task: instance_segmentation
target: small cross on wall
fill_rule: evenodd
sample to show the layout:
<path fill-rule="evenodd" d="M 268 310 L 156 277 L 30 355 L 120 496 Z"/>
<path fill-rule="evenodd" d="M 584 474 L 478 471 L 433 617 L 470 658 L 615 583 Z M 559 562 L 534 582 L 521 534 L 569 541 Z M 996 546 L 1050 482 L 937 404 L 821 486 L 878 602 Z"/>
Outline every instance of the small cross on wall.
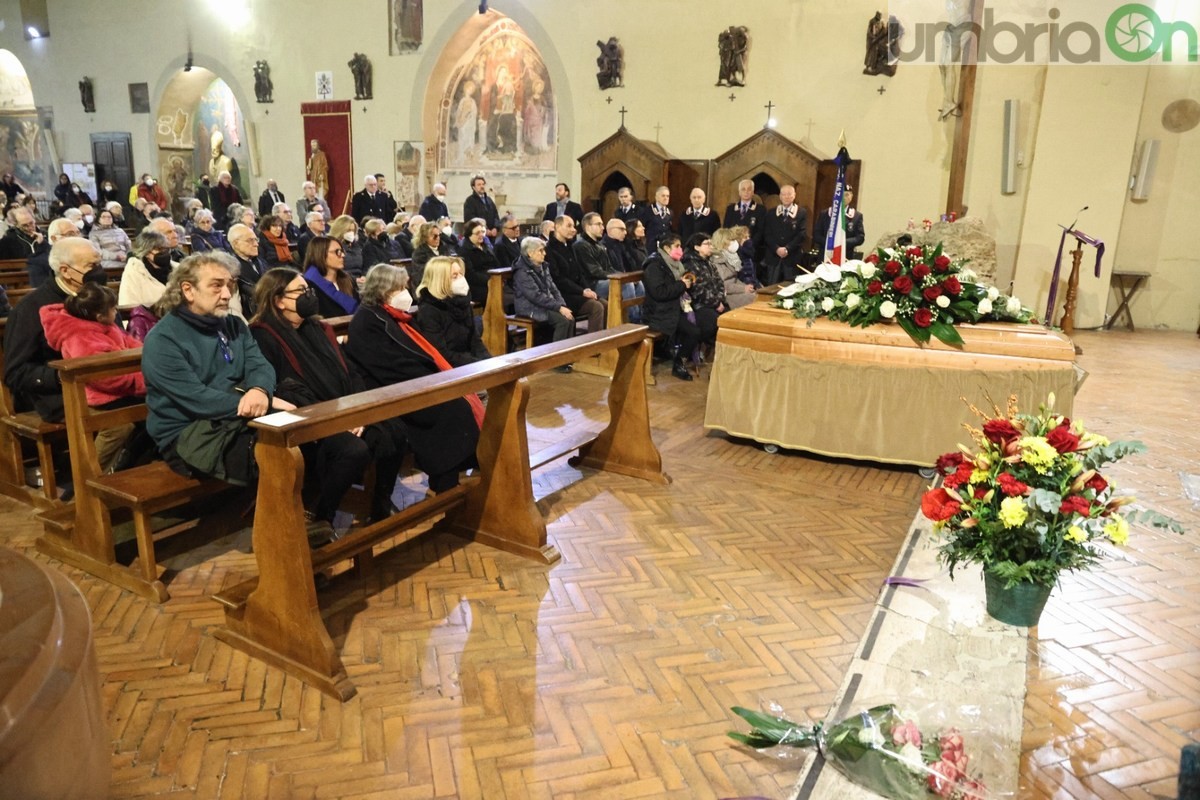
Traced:
<path fill-rule="evenodd" d="M 881 96 L 886 92 L 886 88 L 882 85 L 877 89 L 877 91 Z"/>
<path fill-rule="evenodd" d="M 613 102 L 613 98 L 610 96 L 608 97 L 607 97 L 605 102 L 608 104 L 610 104 Z"/>
<path fill-rule="evenodd" d="M 728 98 L 732 103 L 736 98 L 736 96 L 732 91 Z"/>

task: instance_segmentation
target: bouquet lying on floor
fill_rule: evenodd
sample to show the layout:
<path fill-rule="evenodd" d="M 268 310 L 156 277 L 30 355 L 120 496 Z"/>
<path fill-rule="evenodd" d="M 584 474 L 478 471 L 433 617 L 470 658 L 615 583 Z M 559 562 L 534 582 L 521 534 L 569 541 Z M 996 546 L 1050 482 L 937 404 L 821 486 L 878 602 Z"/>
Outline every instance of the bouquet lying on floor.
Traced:
<path fill-rule="evenodd" d="M 963 731 L 953 727 L 922 731 L 912 716 L 903 712 L 894 703 L 875 706 L 827 727 L 822 723 L 803 727 L 786 719 L 738 707 L 731 709 L 751 725 L 749 734 L 730 732 L 730 737 L 755 749 L 779 747 L 817 748 L 822 756 L 851 781 L 885 797 L 900 800 L 917 800 L 931 796 L 964 800 L 987 800 L 994 797 L 986 788 L 965 746 Z"/>

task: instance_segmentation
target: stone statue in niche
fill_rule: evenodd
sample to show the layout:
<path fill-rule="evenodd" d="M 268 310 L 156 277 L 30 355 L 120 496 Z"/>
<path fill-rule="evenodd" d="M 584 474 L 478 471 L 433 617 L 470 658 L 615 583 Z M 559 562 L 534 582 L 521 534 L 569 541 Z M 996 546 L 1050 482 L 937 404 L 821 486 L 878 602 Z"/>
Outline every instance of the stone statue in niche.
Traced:
<path fill-rule="evenodd" d="M 355 100 L 361 100 L 372 99 L 372 65 L 365 54 L 356 53 L 348 64 L 353 75 L 355 88 Z"/>
<path fill-rule="evenodd" d="M 900 25 L 894 16 L 885 23 L 882 18 L 882 13 L 877 11 L 869 22 L 866 37 L 866 52 L 863 74 L 874 75 L 894 76 L 897 70 L 898 54 L 894 51 L 899 47 Z"/>
<path fill-rule="evenodd" d="M 273 102 L 273 84 L 270 77 L 270 68 L 267 60 L 257 60 L 253 69 L 256 97 L 258 103 L 269 103 Z"/>
<path fill-rule="evenodd" d="M 329 163 L 326 154 L 322 151 L 318 140 L 313 138 L 310 142 L 310 156 L 306 165 L 306 179 L 314 183 L 318 195 L 324 199 L 329 187 Z"/>
<path fill-rule="evenodd" d="M 240 175 L 236 161 L 223 152 L 224 142 L 224 136 L 220 130 L 213 130 L 210 139 L 210 159 L 207 173 L 215 179 L 223 172 L 228 172 L 234 185 L 239 185 Z"/>
<path fill-rule="evenodd" d="M 721 86 L 741 87 L 745 85 L 745 61 L 749 43 L 747 26 L 731 26 L 726 30 L 719 34 L 718 41 L 720 60 L 720 68 L 719 77 L 716 85 Z"/>
<path fill-rule="evenodd" d="M 596 41 L 597 46 L 600 50 L 600 54 L 597 59 L 597 78 L 600 90 L 623 87 L 623 49 L 616 37 L 610 37 L 607 42 Z"/>
<path fill-rule="evenodd" d="M 79 82 L 79 86 L 81 101 L 83 108 L 86 113 L 95 113 L 95 108 L 93 82 L 91 78 L 84 76 Z"/>

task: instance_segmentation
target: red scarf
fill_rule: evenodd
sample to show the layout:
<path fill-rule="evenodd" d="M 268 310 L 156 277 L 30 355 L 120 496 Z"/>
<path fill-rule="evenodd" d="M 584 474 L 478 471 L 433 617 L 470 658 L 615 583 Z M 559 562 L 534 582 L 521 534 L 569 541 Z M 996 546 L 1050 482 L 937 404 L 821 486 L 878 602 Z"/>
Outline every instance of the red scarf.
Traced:
<path fill-rule="evenodd" d="M 272 235 L 269 230 L 262 233 L 264 237 L 276 250 L 278 260 L 286 264 L 292 262 L 292 257 L 291 252 L 287 238 L 282 235 L 277 237 Z"/>
<path fill-rule="evenodd" d="M 436 348 L 431 344 L 414 328 L 409 324 L 413 318 L 409 313 L 385 304 L 381 306 L 386 313 L 395 320 L 404 333 L 427 355 L 433 360 L 439 371 L 445 372 L 453 368 Z M 482 428 L 485 411 L 482 401 L 476 394 L 472 393 L 463 397 L 470 406 L 477 425 Z"/>

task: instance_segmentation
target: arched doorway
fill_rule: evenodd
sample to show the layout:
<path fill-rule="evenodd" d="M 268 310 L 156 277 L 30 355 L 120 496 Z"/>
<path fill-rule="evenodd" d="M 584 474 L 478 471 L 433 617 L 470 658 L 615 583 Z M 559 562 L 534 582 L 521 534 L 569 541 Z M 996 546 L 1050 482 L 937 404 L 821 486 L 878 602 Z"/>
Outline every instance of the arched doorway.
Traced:
<path fill-rule="evenodd" d="M 776 181 L 774 177 L 764 172 L 758 172 L 751 179 L 754 184 L 754 191 L 760 203 L 768 204 L 772 207 L 778 203 L 778 196 L 780 192 L 780 184 Z"/>
<path fill-rule="evenodd" d="M 618 170 L 608 175 L 600 187 L 598 202 L 599 207 L 591 210 L 601 213 L 606 221 L 613 216 L 618 204 L 617 194 L 620 189 L 627 188 L 634 192 L 634 186 L 631 180 L 622 172 Z"/>
<path fill-rule="evenodd" d="M 215 186 L 220 170 L 229 171 L 244 200 L 250 202 L 249 183 L 251 151 L 247 136 L 247 126 L 236 96 L 226 81 L 214 72 L 204 67 L 194 67 L 189 70 L 180 70 L 168 81 L 161 95 L 156 116 L 155 140 L 157 148 L 155 164 L 151 169 L 171 199 L 171 214 L 178 221 L 183 220 L 183 203 L 195 196 L 198 180 L 207 173 Z"/>
<path fill-rule="evenodd" d="M 0 174 L 12 174 L 15 180 L 25 191 L 37 198 L 40 216 L 46 217 L 53 187 L 56 183 L 59 166 L 48 119 L 38 113 L 29 79 L 20 59 L 8 50 L 0 49 Z"/>

